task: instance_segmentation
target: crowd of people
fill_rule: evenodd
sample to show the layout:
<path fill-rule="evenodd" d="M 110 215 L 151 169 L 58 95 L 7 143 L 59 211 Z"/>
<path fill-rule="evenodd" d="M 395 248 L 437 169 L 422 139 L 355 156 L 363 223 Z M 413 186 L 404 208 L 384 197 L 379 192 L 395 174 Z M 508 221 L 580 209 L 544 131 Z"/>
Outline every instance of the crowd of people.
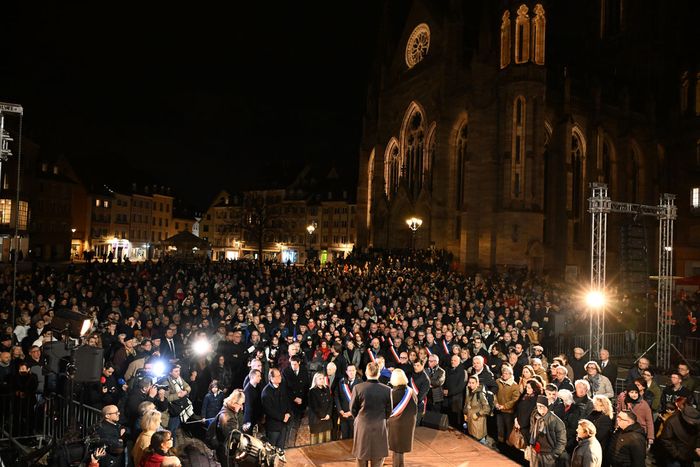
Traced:
<path fill-rule="evenodd" d="M 233 430 L 264 437 L 279 449 L 354 437 L 358 459 L 373 461 L 384 456 L 362 447 L 367 431 L 358 432 L 357 387 L 369 379 L 392 388 L 384 422 L 395 465 L 403 465 L 403 454 L 412 450 L 413 430 L 429 412 L 445 415 L 450 426 L 522 463 L 538 466 L 639 466 L 649 454 L 669 465 L 690 465 L 698 458 L 700 414 L 696 409 L 696 382 L 687 363 L 680 364 L 663 389 L 648 359 L 641 357 L 627 374 L 623 392 L 614 390 L 620 372 L 613 356 L 602 348 L 592 360 L 584 349 L 573 348 L 570 355 L 555 354 L 555 322 L 576 311 L 566 285 L 520 271 L 467 275 L 451 270 L 449 254 L 430 250 L 403 254 L 355 253 L 333 264 L 290 265 L 244 261 L 185 264 L 169 261 L 122 264 L 91 262 L 62 269 L 36 268 L 17 282 L 14 322 L 10 318 L 12 307 L 11 277 L 1 275 L 0 391 L 13 402 L 15 422 L 26 430 L 44 400 L 66 390 L 64 377 L 49 370 L 44 344 L 68 338 L 51 324 L 56 310 L 66 309 L 94 316 L 94 326 L 80 343 L 103 350 L 103 363 L 95 382 L 75 385 L 73 397 L 101 411 L 102 420 L 96 430 L 107 446 L 96 461 L 101 465 L 178 465 L 177 447 L 185 436 L 197 431 L 211 444 L 223 466 L 228 462 L 225 439 Z M 301 426 L 308 424 L 309 440 L 300 440 Z M 411 423 L 396 423 L 399 417 L 410 417 Z"/>

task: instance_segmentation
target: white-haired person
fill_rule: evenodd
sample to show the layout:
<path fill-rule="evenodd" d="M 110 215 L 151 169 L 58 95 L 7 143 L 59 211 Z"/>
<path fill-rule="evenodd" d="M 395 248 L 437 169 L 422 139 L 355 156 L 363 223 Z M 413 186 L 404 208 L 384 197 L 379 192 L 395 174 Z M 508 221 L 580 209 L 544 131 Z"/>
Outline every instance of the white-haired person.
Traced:
<path fill-rule="evenodd" d="M 594 361 L 590 361 L 586 363 L 585 367 L 587 374 L 582 378 L 589 383 L 590 387 L 587 395 L 592 398 L 594 396 L 599 394 L 609 398 L 615 397 L 615 394 L 613 386 L 610 380 L 602 374 L 602 371 L 598 363 Z"/>
<path fill-rule="evenodd" d="M 308 415 L 308 419 L 310 431 L 310 440 L 311 444 L 316 444 L 330 441 L 332 424 L 331 419 L 333 404 L 330 390 L 327 384 L 326 377 L 323 373 L 319 372 L 314 374 L 312 383 L 309 393 L 309 401 L 308 405 L 309 409 Z"/>
<path fill-rule="evenodd" d="M 602 448 L 596 437 L 597 430 L 594 424 L 588 420 L 584 419 L 579 421 L 576 432 L 578 440 L 578 443 L 571 456 L 571 467 L 601 467 L 602 463 Z"/>
<path fill-rule="evenodd" d="M 154 433 L 161 430 L 162 413 L 154 408 L 143 414 L 140 420 L 140 424 L 141 432 L 134 443 L 131 453 L 133 460 L 133 465 L 139 466 L 144 453 L 150 445 L 152 436 Z"/>
<path fill-rule="evenodd" d="M 389 448 L 392 453 L 392 465 L 395 467 L 400 467 L 404 465 L 404 454 L 412 450 L 418 406 L 417 401 L 417 395 L 409 385 L 407 376 L 402 369 L 394 369 L 391 376 L 390 381 L 392 388 L 392 413 L 387 423 L 388 433 Z"/>

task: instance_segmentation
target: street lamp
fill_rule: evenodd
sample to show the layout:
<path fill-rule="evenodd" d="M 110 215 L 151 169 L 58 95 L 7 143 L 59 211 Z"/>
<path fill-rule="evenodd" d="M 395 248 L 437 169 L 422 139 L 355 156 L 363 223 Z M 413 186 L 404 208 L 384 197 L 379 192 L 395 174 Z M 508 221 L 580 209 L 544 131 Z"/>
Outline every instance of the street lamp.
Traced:
<path fill-rule="evenodd" d="M 313 252 L 313 242 L 312 244 L 313 234 L 317 227 L 317 223 L 314 221 L 306 227 L 306 229 L 309 235 L 308 245 L 308 249 L 307 256 L 310 260 Z"/>
<path fill-rule="evenodd" d="M 415 251 L 416 247 L 416 234 L 417 230 L 422 226 L 423 220 L 414 216 L 414 217 L 409 218 L 405 221 L 407 225 L 412 232 L 412 247 Z"/>

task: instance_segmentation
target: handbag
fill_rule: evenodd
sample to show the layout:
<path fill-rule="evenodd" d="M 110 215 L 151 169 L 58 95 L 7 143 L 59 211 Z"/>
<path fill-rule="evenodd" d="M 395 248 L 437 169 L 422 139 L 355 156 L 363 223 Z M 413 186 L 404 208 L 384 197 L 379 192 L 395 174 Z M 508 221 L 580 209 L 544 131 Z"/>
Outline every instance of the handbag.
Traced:
<path fill-rule="evenodd" d="M 178 416 L 188 407 L 189 403 L 189 399 L 186 397 L 182 397 L 182 398 L 171 401 L 168 406 L 168 411 L 171 416 Z"/>
<path fill-rule="evenodd" d="M 514 427 L 507 439 L 507 444 L 517 449 L 521 450 L 525 448 L 527 444 L 519 428 Z"/>

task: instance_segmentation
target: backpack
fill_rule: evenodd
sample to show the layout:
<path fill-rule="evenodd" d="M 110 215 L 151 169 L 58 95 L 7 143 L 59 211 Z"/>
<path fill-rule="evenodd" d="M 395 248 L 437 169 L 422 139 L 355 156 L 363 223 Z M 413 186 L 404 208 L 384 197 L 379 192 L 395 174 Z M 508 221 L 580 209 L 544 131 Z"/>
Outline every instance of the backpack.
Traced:
<path fill-rule="evenodd" d="M 221 444 L 219 433 L 219 420 L 221 413 L 220 411 L 214 419 L 208 426 L 205 434 L 204 441 L 207 447 L 213 450 L 215 450 L 219 448 Z"/>

